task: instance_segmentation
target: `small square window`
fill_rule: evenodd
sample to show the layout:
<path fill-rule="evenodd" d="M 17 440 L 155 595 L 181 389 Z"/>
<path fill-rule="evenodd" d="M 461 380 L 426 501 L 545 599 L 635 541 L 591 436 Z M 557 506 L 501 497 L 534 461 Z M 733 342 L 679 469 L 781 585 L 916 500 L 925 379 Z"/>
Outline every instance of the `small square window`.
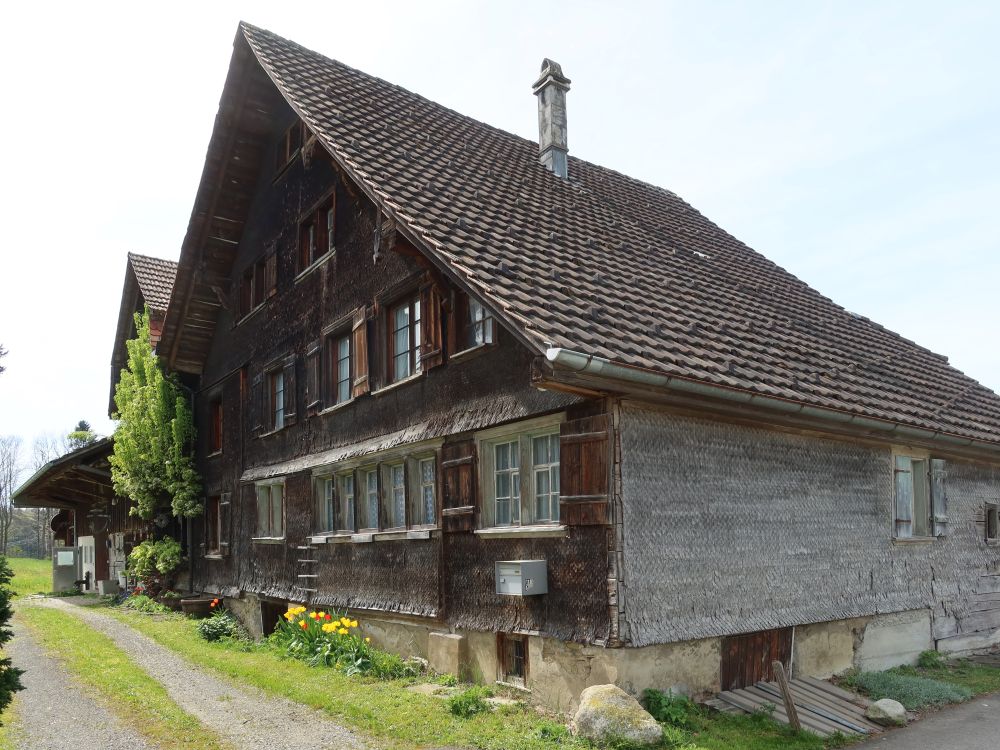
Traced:
<path fill-rule="evenodd" d="M 498 681 L 524 688 L 527 684 L 528 670 L 528 641 L 526 636 L 503 633 L 499 633 L 497 637 L 498 641 L 497 649 L 498 661 Z"/>

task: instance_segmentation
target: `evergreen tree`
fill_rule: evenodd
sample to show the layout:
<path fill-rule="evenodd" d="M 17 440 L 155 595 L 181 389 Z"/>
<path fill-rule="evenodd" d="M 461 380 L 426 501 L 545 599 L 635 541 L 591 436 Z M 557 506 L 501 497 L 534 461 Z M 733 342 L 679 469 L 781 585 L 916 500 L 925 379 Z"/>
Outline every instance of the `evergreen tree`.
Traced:
<path fill-rule="evenodd" d="M 189 452 L 196 436 L 189 402 L 174 377 L 165 375 L 150 343 L 148 309 L 135 316 L 137 336 L 126 343 L 129 360 L 115 389 L 116 418 L 120 421 L 114 435 L 114 446 L 111 458 L 112 480 L 116 493 L 136 502 L 130 512 L 149 520 L 168 498 L 175 516 L 194 516 L 201 512 L 201 483 Z"/>
<path fill-rule="evenodd" d="M 0 556 L 0 647 L 12 638 L 12 632 L 8 625 L 13 613 L 10 601 L 13 594 L 10 588 L 10 584 L 13 573 L 5 557 Z M 9 657 L 0 657 L 0 713 L 6 708 L 13 698 L 15 692 L 24 688 L 19 679 L 23 671 L 14 667 Z"/>
<path fill-rule="evenodd" d="M 67 436 L 67 443 L 70 450 L 76 450 L 90 445 L 97 441 L 99 437 L 92 429 L 89 423 L 85 420 L 80 420 L 71 432 Z"/>

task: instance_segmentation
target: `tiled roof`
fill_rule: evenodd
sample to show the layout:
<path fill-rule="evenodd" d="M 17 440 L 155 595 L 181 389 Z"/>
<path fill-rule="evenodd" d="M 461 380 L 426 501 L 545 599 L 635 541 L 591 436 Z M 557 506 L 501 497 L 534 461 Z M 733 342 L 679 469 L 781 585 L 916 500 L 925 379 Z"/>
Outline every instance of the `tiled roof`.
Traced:
<path fill-rule="evenodd" d="M 177 268 L 177 263 L 173 261 L 142 255 L 130 252 L 128 256 L 129 262 L 135 273 L 143 297 L 150 310 L 161 315 L 165 312 L 169 303 Z"/>
<path fill-rule="evenodd" d="M 1000 441 L 1000 397 L 949 365 L 947 359 L 839 306 L 715 225 L 674 193 L 572 157 L 567 180 L 556 177 L 539 164 L 537 144 L 492 127 L 245 23 L 241 28 L 260 64 L 326 148 L 408 231 L 459 274 L 541 350 L 555 345 L 668 374 L 840 411 L 983 440 Z"/>

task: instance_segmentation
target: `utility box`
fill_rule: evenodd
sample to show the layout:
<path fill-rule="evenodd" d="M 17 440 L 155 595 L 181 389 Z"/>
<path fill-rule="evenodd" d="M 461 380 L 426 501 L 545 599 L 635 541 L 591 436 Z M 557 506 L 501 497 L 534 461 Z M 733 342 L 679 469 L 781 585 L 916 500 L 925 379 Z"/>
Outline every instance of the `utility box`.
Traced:
<path fill-rule="evenodd" d="M 505 595 L 524 596 L 544 594 L 548 592 L 547 581 L 547 560 L 520 560 L 518 561 L 496 561 L 495 566 L 496 593 Z"/>
<path fill-rule="evenodd" d="M 80 580 L 80 553 L 78 547 L 56 547 L 53 551 L 53 575 L 52 592 L 67 592 L 75 589 L 75 581 Z"/>

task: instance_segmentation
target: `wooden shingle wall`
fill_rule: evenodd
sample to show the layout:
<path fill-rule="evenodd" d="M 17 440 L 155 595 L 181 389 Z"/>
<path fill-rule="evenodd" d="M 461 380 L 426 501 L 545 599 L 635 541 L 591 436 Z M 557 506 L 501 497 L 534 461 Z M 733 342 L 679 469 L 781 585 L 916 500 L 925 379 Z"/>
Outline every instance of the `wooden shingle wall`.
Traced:
<path fill-rule="evenodd" d="M 622 630 L 633 647 L 909 610 L 932 609 L 935 639 L 986 635 L 1000 626 L 1000 549 L 984 542 L 982 504 L 1000 497 L 1000 470 L 947 460 L 949 536 L 925 543 L 893 543 L 893 475 L 891 450 L 719 422 L 711 422 L 624 406 L 621 421 L 623 543 Z"/>

